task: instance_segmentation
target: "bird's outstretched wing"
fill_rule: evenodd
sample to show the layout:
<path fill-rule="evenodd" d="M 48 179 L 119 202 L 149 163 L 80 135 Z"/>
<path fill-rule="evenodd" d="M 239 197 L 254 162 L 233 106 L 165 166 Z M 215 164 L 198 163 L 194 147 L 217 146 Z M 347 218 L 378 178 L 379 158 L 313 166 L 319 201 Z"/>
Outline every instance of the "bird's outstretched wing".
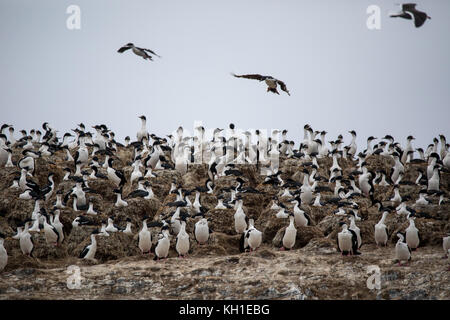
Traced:
<path fill-rule="evenodd" d="M 407 4 L 402 4 L 402 10 L 404 11 L 411 10 L 415 10 L 416 4 L 414 3 L 405 3 Z"/>
<path fill-rule="evenodd" d="M 162 57 L 160 56 L 153 51 L 149 49 L 141 48 L 140 49 L 142 50 L 150 53 L 160 58 Z"/>
<path fill-rule="evenodd" d="M 132 46 L 124 46 L 120 48 L 120 50 L 119 48 L 117 52 L 122 53 L 127 50 L 132 48 L 130 47 Z"/>
<path fill-rule="evenodd" d="M 290 95 L 289 90 L 287 88 L 284 82 L 280 80 L 277 80 L 278 85 L 280 85 L 281 90 L 285 91 L 290 97 Z"/>
<path fill-rule="evenodd" d="M 427 19 L 427 14 L 423 12 L 415 10 L 412 12 L 414 19 L 415 26 L 416 28 L 420 27 L 424 24 Z M 408 11 L 407 13 L 409 13 Z"/>
<path fill-rule="evenodd" d="M 235 77 L 242 78 L 253 79 L 261 81 L 266 80 L 264 79 L 268 78 L 267 76 L 263 76 L 258 74 L 239 75 L 237 75 L 233 73 L 230 73 Z"/>

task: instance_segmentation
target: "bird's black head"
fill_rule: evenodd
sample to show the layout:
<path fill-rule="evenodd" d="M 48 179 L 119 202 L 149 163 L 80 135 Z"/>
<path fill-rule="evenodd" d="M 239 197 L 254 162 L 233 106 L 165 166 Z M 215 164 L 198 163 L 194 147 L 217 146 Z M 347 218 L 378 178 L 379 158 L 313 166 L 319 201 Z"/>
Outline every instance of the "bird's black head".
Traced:
<path fill-rule="evenodd" d="M 34 221 L 30 218 L 28 218 L 23 221 L 23 225 L 24 225 L 28 222 L 32 222 Z"/>
<path fill-rule="evenodd" d="M 406 201 L 410 201 L 411 200 L 411 196 L 410 195 L 406 195 L 402 197 L 402 201 L 405 202 Z"/>
<path fill-rule="evenodd" d="M 186 222 L 189 217 L 190 217 L 188 213 L 187 212 L 183 210 L 184 211 L 181 211 L 180 215 L 180 219 L 181 221 L 185 221 Z"/>
<path fill-rule="evenodd" d="M 77 183 L 83 183 L 84 182 L 83 178 L 79 177 L 73 177 L 72 179 Z"/>
<path fill-rule="evenodd" d="M 428 193 L 427 189 L 421 189 L 419 192 L 419 194 L 428 194 Z"/>
<path fill-rule="evenodd" d="M 437 153 L 433 152 L 434 153 L 431 153 L 429 157 L 436 158 L 438 161 L 440 158 L 440 157 Z"/>

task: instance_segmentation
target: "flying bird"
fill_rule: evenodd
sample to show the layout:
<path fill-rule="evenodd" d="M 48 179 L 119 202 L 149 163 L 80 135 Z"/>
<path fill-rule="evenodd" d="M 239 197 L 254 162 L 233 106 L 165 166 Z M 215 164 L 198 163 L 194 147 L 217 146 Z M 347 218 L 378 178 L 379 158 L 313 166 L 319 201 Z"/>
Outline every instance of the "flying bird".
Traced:
<path fill-rule="evenodd" d="M 284 82 L 275 78 L 271 76 L 263 76 L 258 74 L 238 75 L 232 73 L 233 76 L 239 78 L 255 79 L 261 81 L 265 81 L 268 87 L 267 86 L 267 91 L 270 91 L 279 95 L 279 93 L 277 90 L 277 85 L 290 96 L 289 90 L 287 88 Z"/>
<path fill-rule="evenodd" d="M 419 11 L 415 8 L 417 4 L 413 3 L 408 3 L 406 4 L 402 4 L 401 7 L 401 11 L 397 13 L 392 13 L 391 12 L 390 17 L 398 17 L 410 20 L 413 19 L 416 28 L 420 27 L 424 24 L 427 19 L 432 19 L 425 12 Z"/>
<path fill-rule="evenodd" d="M 127 50 L 132 49 L 133 53 L 134 53 L 139 56 L 140 56 L 144 59 L 148 59 L 152 61 L 153 61 L 152 57 L 147 53 L 149 53 L 158 57 L 160 58 L 162 57 L 158 55 L 153 51 L 149 49 L 142 48 L 136 47 L 133 43 L 129 43 L 124 46 L 123 46 L 116 52 L 122 53 L 126 51 Z"/>

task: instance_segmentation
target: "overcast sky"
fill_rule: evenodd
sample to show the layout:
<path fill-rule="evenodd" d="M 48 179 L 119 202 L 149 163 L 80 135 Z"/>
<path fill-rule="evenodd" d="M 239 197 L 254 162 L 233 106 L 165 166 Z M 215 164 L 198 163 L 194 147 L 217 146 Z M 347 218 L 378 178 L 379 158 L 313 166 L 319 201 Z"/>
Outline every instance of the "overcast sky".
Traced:
<path fill-rule="evenodd" d="M 160 1 L 64 0 L 0 0 L 0 34 L 2 46 L 0 51 L 1 123 L 13 124 L 17 130 L 39 128 L 45 120 L 62 133 L 82 122 L 88 126 L 104 123 L 115 132 L 119 142 L 128 134 L 134 139 L 140 125 L 139 114 L 147 115 L 149 131 L 161 136 L 170 133 L 180 125 L 191 129 L 195 120 L 201 120 L 206 128 L 227 127 L 231 121 L 239 128 L 289 129 L 289 139 L 297 141 L 303 138 L 303 127 L 307 122 L 316 130 L 328 130 L 327 141 L 343 133 L 346 143 L 350 141 L 349 130 L 356 130 L 361 151 L 368 136 L 381 137 L 388 133 L 404 144 L 406 137 L 411 134 L 418 138 L 413 145 L 425 147 L 440 133 L 450 138 L 450 0 L 418 1 L 418 7 L 432 17 L 420 28 L 415 28 L 412 21 L 389 18 L 388 13 L 397 9 L 398 0 L 296 1 L 229 0 L 225 1 L 199 0 Z M 279 96 L 266 91 L 266 85 L 255 80 L 233 78 L 229 72 L 271 75 L 284 81 L 291 93 L 290 97 L 281 91 Z M 128 42 L 153 50 L 163 58 L 148 62 L 128 51 L 122 54 L 117 53 L 117 49 Z M 75 4 L 81 8 L 81 30 L 70 30 L 66 28 L 67 6 Z M 366 27 L 367 7 L 372 4 L 381 7 L 381 30 L 370 30 Z"/>

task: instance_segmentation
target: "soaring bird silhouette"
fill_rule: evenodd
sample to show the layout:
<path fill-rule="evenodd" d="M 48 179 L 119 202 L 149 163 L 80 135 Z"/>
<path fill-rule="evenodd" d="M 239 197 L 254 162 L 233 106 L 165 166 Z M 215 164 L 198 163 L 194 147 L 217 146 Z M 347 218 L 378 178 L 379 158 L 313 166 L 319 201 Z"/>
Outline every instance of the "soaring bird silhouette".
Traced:
<path fill-rule="evenodd" d="M 277 85 L 290 96 L 289 90 L 287 88 L 284 82 L 275 78 L 271 76 L 263 76 L 258 74 L 238 75 L 232 73 L 233 76 L 239 78 L 255 79 L 261 81 L 265 81 L 268 87 L 267 88 L 267 92 L 271 92 L 275 93 L 279 95 L 279 93 L 277 90 Z"/>
<path fill-rule="evenodd" d="M 416 3 L 408 3 L 406 4 L 402 4 L 401 7 L 402 8 L 400 12 L 390 14 L 390 17 L 398 17 L 410 20 L 413 19 L 415 24 L 416 28 L 420 27 L 424 24 L 427 19 L 432 19 L 424 12 L 419 11 L 414 7 L 416 7 Z"/>
<path fill-rule="evenodd" d="M 123 46 L 116 52 L 122 53 L 126 51 L 127 50 L 132 49 L 132 50 L 136 55 L 140 56 L 144 59 L 148 59 L 152 61 L 153 60 L 151 56 L 147 53 L 149 53 L 158 57 L 160 58 L 162 57 L 158 55 L 153 51 L 149 49 L 142 48 L 136 47 L 133 43 L 129 43 L 124 46 Z"/>

